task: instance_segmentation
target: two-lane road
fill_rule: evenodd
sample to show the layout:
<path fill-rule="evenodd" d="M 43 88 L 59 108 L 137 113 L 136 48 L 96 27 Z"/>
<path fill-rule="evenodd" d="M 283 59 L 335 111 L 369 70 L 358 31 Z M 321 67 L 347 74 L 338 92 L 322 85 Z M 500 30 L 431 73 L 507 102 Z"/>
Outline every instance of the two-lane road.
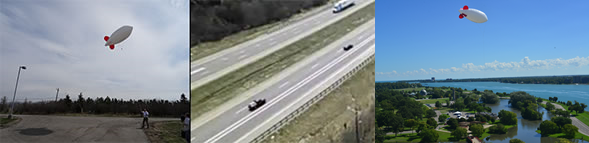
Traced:
<path fill-rule="evenodd" d="M 237 45 L 233 47 L 195 61 L 191 62 L 191 88 L 193 89 L 221 77 L 230 72 L 238 69 L 265 56 L 270 54 L 315 32 L 339 20 L 361 8 L 375 1 L 373 0 L 356 0 L 356 5 L 342 12 L 335 14 L 328 10 L 323 11 L 296 22 L 279 30 L 246 42 Z"/>
<path fill-rule="evenodd" d="M 307 59 L 299 63 L 303 65 L 287 76 L 281 79 L 273 80 L 274 83 L 245 101 L 235 106 L 211 120 L 192 130 L 192 142 L 248 142 L 255 137 L 262 131 L 273 125 L 272 121 L 280 120 L 280 116 L 284 116 L 290 113 L 286 109 L 295 109 L 303 103 L 316 95 L 309 94 L 311 91 L 322 90 L 317 88 L 322 85 L 328 85 L 324 81 L 340 78 L 333 76 L 341 73 L 344 68 L 350 66 L 352 62 L 360 61 L 359 56 L 368 52 L 374 53 L 375 35 L 375 29 L 374 20 L 372 20 L 344 37 L 328 46 L 324 49 L 316 53 L 322 55 L 315 55 L 316 59 Z M 252 100 L 262 98 L 266 99 L 267 103 L 253 112 L 247 111 L 247 106 Z M 351 43 L 355 47 L 348 51 L 345 51 L 341 48 Z"/>

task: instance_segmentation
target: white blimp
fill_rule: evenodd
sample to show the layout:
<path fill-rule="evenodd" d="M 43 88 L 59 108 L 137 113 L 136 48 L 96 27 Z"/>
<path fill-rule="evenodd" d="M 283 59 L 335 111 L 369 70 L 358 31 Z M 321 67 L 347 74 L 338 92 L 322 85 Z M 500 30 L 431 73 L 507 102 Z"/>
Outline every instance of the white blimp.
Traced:
<path fill-rule="evenodd" d="M 487 21 L 488 19 L 485 13 L 479 10 L 475 9 L 469 9 L 466 5 L 458 11 L 460 12 L 459 18 L 461 19 L 465 17 L 471 21 L 477 23 L 483 23 Z"/>
<path fill-rule="evenodd" d="M 114 50 L 115 46 L 114 45 L 119 43 L 123 41 L 129 37 L 134 27 L 126 25 L 121 27 L 111 34 L 111 36 L 105 36 L 104 39 L 106 42 L 105 46 L 110 46 L 108 47 L 112 50 Z"/>

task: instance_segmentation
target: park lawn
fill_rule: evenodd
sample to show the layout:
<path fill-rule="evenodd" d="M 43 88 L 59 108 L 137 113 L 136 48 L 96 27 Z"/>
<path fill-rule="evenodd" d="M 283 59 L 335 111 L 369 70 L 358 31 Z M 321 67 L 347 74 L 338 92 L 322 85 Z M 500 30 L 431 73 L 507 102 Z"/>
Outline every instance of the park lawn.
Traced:
<path fill-rule="evenodd" d="M 573 139 L 581 139 L 585 141 L 589 141 L 589 136 L 584 135 L 584 134 L 577 132 L 574 137 Z M 547 137 L 562 138 L 567 138 L 564 136 L 567 136 L 563 133 L 558 133 L 554 134 L 551 134 Z M 541 131 L 540 130 L 536 130 L 537 133 L 541 133 Z"/>
<path fill-rule="evenodd" d="M 571 112 L 571 114 L 575 115 L 575 117 L 588 126 L 589 126 L 589 114 L 585 112 L 581 113 L 577 113 L 575 110 L 575 112 Z M 565 110 L 569 111 L 568 108 L 570 106 L 567 106 L 563 104 L 556 102 L 551 102 L 553 104 L 558 104 L 562 106 L 562 107 L 566 109 Z M 551 101 L 544 99 L 542 100 L 549 102 Z M 544 105 L 543 107 L 545 107 Z"/>
<path fill-rule="evenodd" d="M 446 103 L 446 100 L 449 100 L 449 98 L 439 98 L 437 99 L 430 99 L 422 100 L 418 101 L 421 102 L 423 104 L 434 104 L 437 102 L 435 101 L 440 101 L 440 103 Z"/>
<path fill-rule="evenodd" d="M 398 134 L 398 136 L 396 138 L 395 135 L 388 135 L 384 138 L 387 140 L 383 141 L 386 143 L 403 142 L 421 142 L 421 138 L 423 138 L 416 133 L 412 133 L 414 134 Z M 437 132 L 439 135 L 438 141 L 441 142 L 445 142 L 450 141 L 450 138 L 452 138 L 451 134 L 449 133 L 437 131 Z"/>

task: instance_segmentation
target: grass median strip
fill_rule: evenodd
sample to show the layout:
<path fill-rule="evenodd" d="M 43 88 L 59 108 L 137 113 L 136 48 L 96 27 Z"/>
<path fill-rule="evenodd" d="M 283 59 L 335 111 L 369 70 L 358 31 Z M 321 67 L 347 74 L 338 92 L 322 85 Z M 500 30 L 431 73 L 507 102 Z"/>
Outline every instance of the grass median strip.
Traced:
<path fill-rule="evenodd" d="M 375 14 L 375 2 L 365 7 L 331 25 L 277 51 L 257 61 L 230 73 L 216 80 L 210 82 L 191 91 L 191 112 L 196 118 L 207 111 L 211 110 L 239 94 L 244 92 L 292 65 L 321 49 L 345 35 L 349 32 L 368 21 L 374 18 Z"/>
<path fill-rule="evenodd" d="M 195 46 L 191 48 L 190 53 L 190 61 L 194 61 L 213 54 L 220 51 L 227 49 L 239 44 L 256 38 L 264 34 L 276 31 L 300 20 L 305 17 L 309 16 L 321 11 L 319 10 L 315 10 L 325 8 L 322 6 L 317 7 L 306 10 L 301 10 L 301 13 L 297 14 L 286 20 L 282 21 L 275 22 L 261 26 L 242 31 L 226 37 L 221 40 L 217 41 L 205 42 Z M 310 12 L 312 13 L 305 13 Z"/>

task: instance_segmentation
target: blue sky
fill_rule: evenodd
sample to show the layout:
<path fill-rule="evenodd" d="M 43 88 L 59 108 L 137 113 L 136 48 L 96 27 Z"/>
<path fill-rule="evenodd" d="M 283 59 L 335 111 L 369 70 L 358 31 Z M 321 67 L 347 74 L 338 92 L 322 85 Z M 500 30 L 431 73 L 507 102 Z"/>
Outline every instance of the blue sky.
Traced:
<path fill-rule="evenodd" d="M 139 0 L 117 1 L 113 0 L 85 1 L 72 0 L 40 1 L 4 0 L 0 2 L 0 70 L 0 97 L 5 96 L 12 100 L 19 65 L 26 65 L 28 69 L 21 72 L 16 101 L 22 101 L 26 99 L 30 101 L 54 100 L 56 88 L 60 88 L 60 99 L 69 94 L 72 99 L 77 99 L 77 95 L 82 92 L 85 97 L 106 97 L 128 99 L 156 99 L 178 100 L 181 93 L 188 93 L 189 89 L 189 60 L 189 26 L 188 1 L 182 0 Z M 104 46 L 105 42 L 102 37 L 107 36 L 123 25 L 133 25 L 133 30 L 129 38 L 117 45 L 114 51 Z"/>
<path fill-rule="evenodd" d="M 589 15 L 589 1 L 463 1 L 393 1 L 386 0 L 378 2 L 376 12 L 378 18 L 377 27 L 377 34 L 379 38 L 376 49 L 376 81 L 422 79 L 434 77 L 438 79 L 453 78 L 469 78 L 556 75 L 579 74 L 589 74 Z M 483 11 L 487 16 L 489 20 L 481 24 L 472 22 L 465 18 L 460 20 L 458 10 L 465 5 Z"/>

